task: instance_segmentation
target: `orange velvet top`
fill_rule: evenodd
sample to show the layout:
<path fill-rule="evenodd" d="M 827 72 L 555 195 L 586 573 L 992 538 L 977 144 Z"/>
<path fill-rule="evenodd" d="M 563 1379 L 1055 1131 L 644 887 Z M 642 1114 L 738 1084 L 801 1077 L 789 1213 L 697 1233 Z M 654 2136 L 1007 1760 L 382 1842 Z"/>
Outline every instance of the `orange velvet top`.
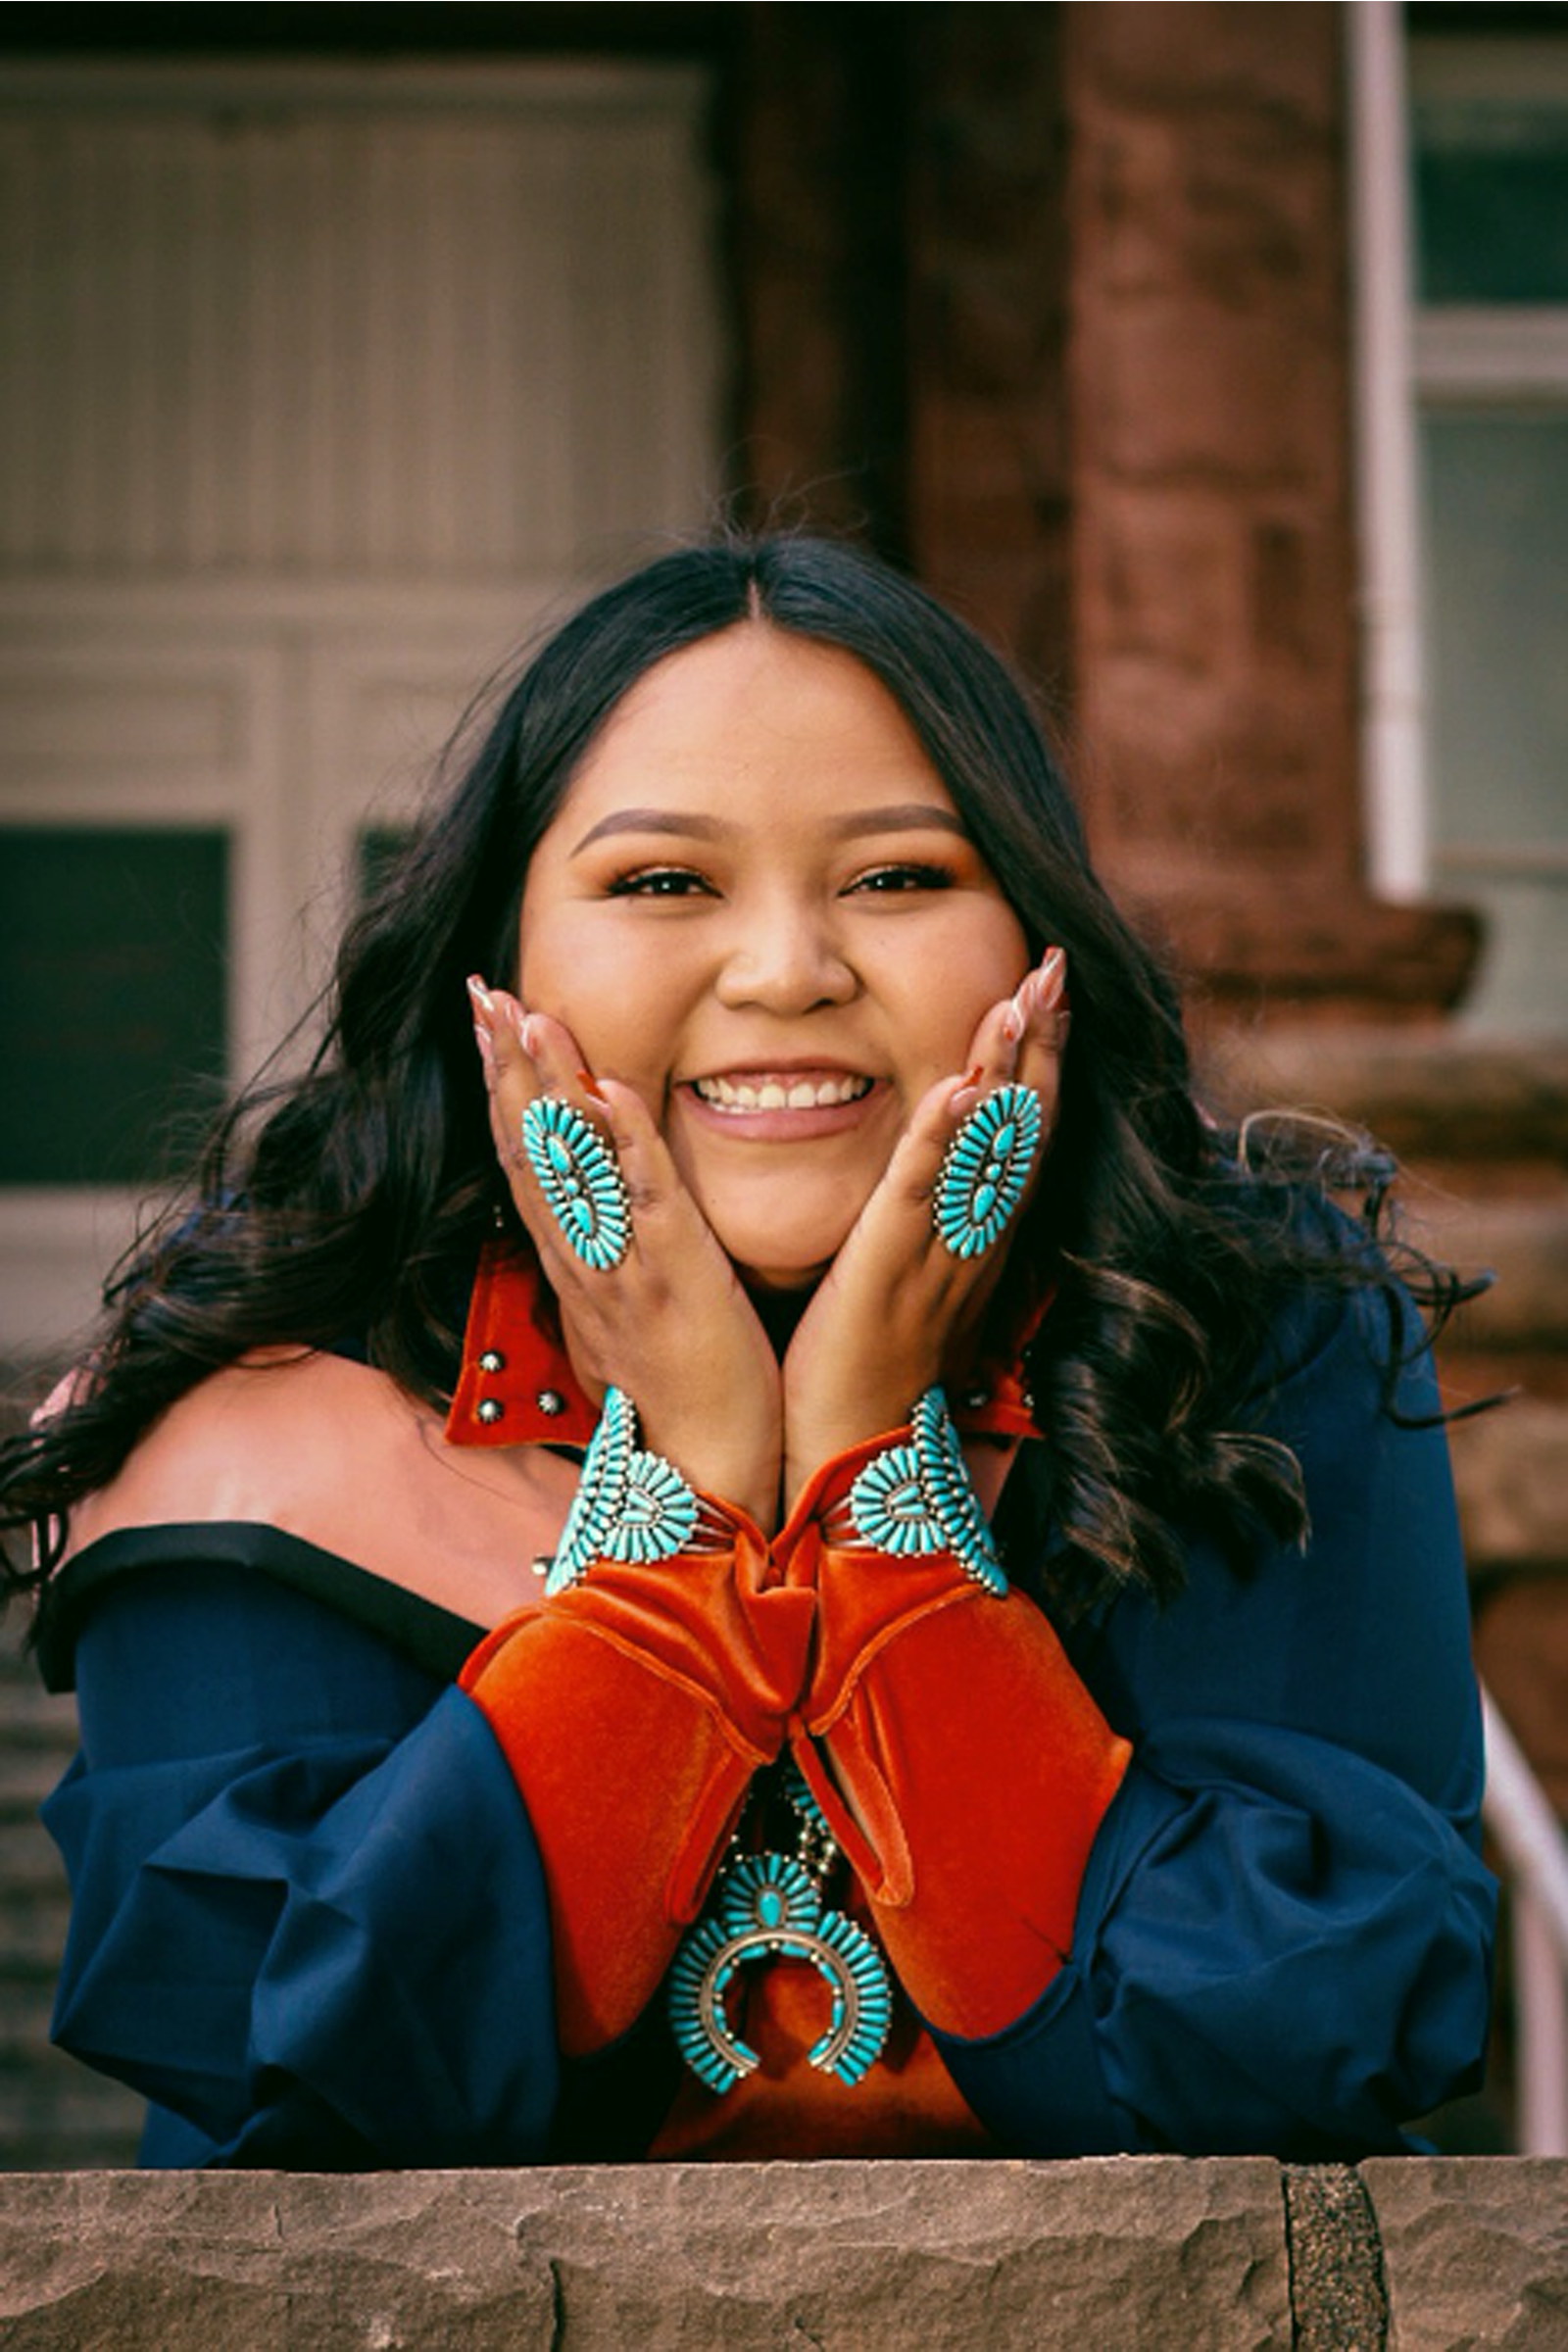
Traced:
<path fill-rule="evenodd" d="M 822 1469 L 774 1540 L 712 1497 L 731 1548 L 636 1571 L 602 1561 L 573 1589 L 548 1599 L 530 1564 L 555 1545 L 599 1411 L 577 1382 L 532 1261 L 492 1247 L 477 1268 L 454 1399 L 444 1425 L 373 1367 L 335 1354 L 270 1348 L 212 1376 L 172 1406 L 110 1485 L 73 1511 L 69 1556 L 97 1574 L 125 1537 L 251 1527 L 309 1549 L 317 1563 L 488 1632 L 458 1680 L 488 1723 L 520 1794 L 548 1894 L 559 2044 L 567 2062 L 611 2051 L 655 2003 L 681 1937 L 700 1914 L 759 1771 L 788 1752 L 806 1773 L 842 1848 L 822 1898 L 860 1925 L 889 1959 L 895 2016 L 880 2057 L 853 2085 L 807 2063 L 826 2025 L 830 1991 L 809 1962 L 784 1957 L 741 1969 L 726 1997 L 729 2022 L 759 2055 L 758 2070 L 717 2095 L 688 2072 L 648 2151 L 658 2158 L 979 2153 L 992 2143 L 951 2077 L 931 2032 L 982 2036 L 1022 2013 L 1061 1963 L 1086 1848 L 1127 1759 L 1062 1659 L 1043 1614 L 1019 1595 L 992 1598 L 945 1557 L 910 1563 L 835 1549 L 832 1504 L 882 1439 Z M 988 1509 L 1031 1422 L 1015 1360 L 983 1362 L 951 1406 Z"/>
<path fill-rule="evenodd" d="M 51 2033 L 62 2047 L 138 2088 L 152 2104 L 144 2161 L 317 2169 L 632 2160 L 647 2153 L 812 2154 L 982 2145 L 946 2074 L 1009 2155 L 1244 2148 L 1309 2162 L 1399 2149 L 1402 2124 L 1465 2086 L 1484 2038 L 1492 1888 L 1478 1858 L 1481 1758 L 1462 1573 L 1435 1380 L 1398 1294 L 1308 1288 L 1279 1322 L 1238 1422 L 1290 1446 L 1300 1462 L 1313 1531 L 1305 1558 L 1254 1530 L 1244 1577 L 1207 1533 L 1186 1531 L 1187 1589 L 1168 1609 L 1134 1585 L 1075 1624 L 1065 1657 L 1044 1608 L 965 1580 L 946 1556 L 897 1561 L 846 1543 L 819 1491 L 771 1542 L 731 1513 L 727 1545 L 640 1569 L 595 1560 L 579 1583 L 549 1596 L 528 1563 L 558 1545 L 592 1421 L 532 1285 L 496 1259 L 484 1268 L 449 1444 L 443 1418 L 351 1354 L 270 1348 L 210 1376 L 172 1404 L 103 1490 L 72 1509 L 69 1554 L 42 1595 L 38 1657 L 79 1698 L 81 1747 L 45 1816 L 70 1869 L 74 1910 Z M 763 2056 L 757 2078 L 714 2099 L 687 2079 L 661 2022 L 661 1988 L 758 1771 L 786 1750 L 841 1794 L 843 1867 L 825 1890 L 880 1942 L 902 1993 L 888 2052 L 852 2090 L 803 2066 L 826 1994 L 799 1962 L 740 1969 L 733 2024 Z M 968 1454 L 986 1507 L 1018 1426 L 1005 1392 L 954 1401 L 1002 1442 Z M 1029 1507 L 1005 1515 L 1049 1570 L 1050 1513 L 1029 1470 Z M 1096 1826 L 1125 1755 L 1093 1702 L 1138 1744 L 1102 1829 Z"/>
<path fill-rule="evenodd" d="M 689 2074 L 651 2150 L 656 2158 L 982 2153 L 993 2144 L 954 2082 L 894 1968 L 894 2021 L 884 2051 L 867 2074 L 851 2086 L 807 2063 L 807 2053 L 825 2029 L 830 1991 L 808 1962 L 783 1958 L 738 1971 L 726 2000 L 731 2024 L 758 2054 L 760 2065 L 719 2095 Z M 598 1421 L 576 1381 L 546 1298 L 526 1262 L 488 1252 L 474 1288 L 458 1385 L 447 1423 L 447 1442 L 491 1449 L 541 1443 L 584 1444 Z M 585 1826 L 573 1819 L 562 1823 L 557 1848 L 573 1860 L 550 1874 L 551 1811 L 575 1793 L 542 1786 L 535 1761 L 540 1737 L 537 1668 L 533 1685 L 520 1685 L 517 1705 L 527 1729 L 518 1737 L 516 1770 L 546 1855 L 547 1875 L 553 1875 L 559 1944 L 580 1950 L 584 1938 L 581 1886 L 575 1880 Z M 998 1491 L 1017 1442 L 1034 1432 L 1016 1362 L 987 1361 L 954 1401 L 954 1420 L 968 1439 L 980 1441 L 985 1486 Z M 876 1903 L 840 1857 L 824 1892 L 829 1906 L 846 1913 L 885 1945 Z M 1111 1743 L 1094 1799 L 1094 1819 L 1108 1801 L 1126 1759 L 1121 1742 Z M 941 1738 L 964 1737 L 954 1711 L 966 1712 L 964 1690 L 949 1686 L 937 1694 L 948 1717 Z M 988 1955 L 983 1941 L 970 1948 L 966 1965 L 975 1980 L 984 1980 Z M 788 1838 L 752 1832 L 747 1842 L 787 1846 Z M 624 1912 L 618 1912 L 616 1961 L 624 1961 Z M 791 1555 L 821 1546 L 814 1529 Z M 631 1866 L 610 1867 L 612 1882 L 622 1884 Z M 563 1988 L 569 2020 L 574 1991 Z M 470 1685 L 484 1701 L 482 1675 Z M 975 1824 L 975 1839 L 983 1847 L 986 1831 Z"/>

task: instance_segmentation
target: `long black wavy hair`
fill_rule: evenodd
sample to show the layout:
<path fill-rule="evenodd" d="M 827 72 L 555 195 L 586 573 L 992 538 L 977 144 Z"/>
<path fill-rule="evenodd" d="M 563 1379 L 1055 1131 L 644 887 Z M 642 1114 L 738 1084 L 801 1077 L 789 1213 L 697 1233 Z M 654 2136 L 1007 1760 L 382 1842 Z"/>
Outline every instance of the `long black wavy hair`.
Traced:
<path fill-rule="evenodd" d="M 1286 1447 L 1236 1424 L 1261 1347 L 1291 1290 L 1386 1285 L 1387 1262 L 1373 1248 L 1389 1163 L 1348 1139 L 1263 1172 L 1196 1104 L 1178 997 L 1163 964 L 1114 908 L 1092 869 L 1076 809 L 1025 694 L 999 657 L 921 588 L 846 543 L 771 534 L 670 552 L 589 602 L 534 654 L 408 848 L 345 931 L 318 1047 L 303 1078 L 250 1088 L 214 1131 L 193 1188 L 139 1244 L 107 1292 L 105 1321 L 74 1404 L 0 1452 L 0 1526 L 52 1523 L 40 1567 L 8 1571 L 18 1586 L 49 1573 L 72 1503 L 107 1483 L 157 1417 L 200 1379 L 258 1346 L 330 1347 L 352 1333 L 410 1393 L 444 1405 L 461 1337 L 462 1272 L 509 1205 L 492 1148 L 464 981 L 469 970 L 511 975 L 526 866 L 598 728 L 638 677 L 675 651 L 749 619 L 846 650 L 872 670 L 902 706 L 1039 956 L 1050 943 L 1065 947 L 1072 1009 L 1055 1135 L 1027 1224 L 1014 1243 L 1058 1289 L 1031 1356 L 1033 1407 L 1049 1447 L 1057 1546 L 1051 1581 L 1065 1599 L 1134 1577 L 1165 1597 L 1182 1584 L 1183 1525 L 1205 1524 L 1240 1557 L 1258 1525 L 1283 1541 L 1305 1534 L 1299 1473 Z M 1309 1209 L 1329 1186 L 1362 1191 L 1366 1212 L 1357 1226 Z M 1423 1302 L 1441 1318 L 1460 1286 L 1421 1260 Z"/>

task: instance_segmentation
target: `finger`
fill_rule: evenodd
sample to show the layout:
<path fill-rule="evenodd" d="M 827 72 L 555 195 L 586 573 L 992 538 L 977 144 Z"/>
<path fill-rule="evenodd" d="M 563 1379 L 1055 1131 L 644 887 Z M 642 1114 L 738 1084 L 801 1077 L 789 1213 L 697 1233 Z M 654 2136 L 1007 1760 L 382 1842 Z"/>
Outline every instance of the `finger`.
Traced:
<path fill-rule="evenodd" d="M 1048 1138 L 1054 1121 L 1061 1056 L 1071 1021 L 1066 1000 L 1064 951 L 1054 947 L 1022 981 L 1012 997 L 990 1008 L 978 1025 L 971 1045 L 972 1065 L 954 1102 L 960 1117 L 972 1112 L 995 1087 L 1011 1081 L 1030 1087 L 1040 1099 L 1045 1132 Z"/>
<path fill-rule="evenodd" d="M 603 1132 L 604 1124 L 596 1081 L 584 1065 L 574 1038 L 564 1024 L 544 1013 L 526 1011 L 510 994 L 494 992 L 496 1075 L 494 1098 L 499 1150 L 511 1165 L 519 1146 L 521 1117 L 531 1102 L 544 1095 L 568 1102 Z"/>
<path fill-rule="evenodd" d="M 918 1102 L 882 1177 L 841 1251 L 838 1270 L 900 1266 L 907 1273 L 921 1265 L 938 1280 L 938 1297 L 949 1303 L 971 1291 L 982 1270 L 977 1262 L 965 1262 L 941 1245 L 934 1221 L 934 1196 L 951 1148 L 976 1099 L 975 1071 L 956 1082 L 951 1077 L 938 1081 Z"/>
<path fill-rule="evenodd" d="M 501 1105 L 518 1114 L 528 1100 L 543 1087 L 522 1039 L 523 1009 L 505 990 L 491 990 L 477 974 L 467 980 L 475 1036 L 492 1102 L 493 1125 Z"/>
<path fill-rule="evenodd" d="M 627 1083 L 592 1073 L 583 1063 L 575 1039 L 564 1023 L 541 1011 L 523 1013 L 519 1007 L 516 1027 L 523 1060 L 531 1079 L 531 1092 L 519 1100 L 519 1110 L 540 1092 L 568 1102 L 590 1120 L 612 1151 L 635 1208 L 656 1210 L 689 1199 L 656 1121 L 639 1093 Z"/>
<path fill-rule="evenodd" d="M 891 1159 L 885 1182 L 929 1223 L 931 1196 L 956 1134 L 983 1096 L 993 1090 L 983 1062 L 978 1062 L 956 1082 L 951 1077 L 939 1081 L 921 1098 Z"/>
<path fill-rule="evenodd" d="M 495 1013 L 494 997 L 480 974 L 469 974 L 466 983 L 469 999 L 474 1036 L 487 1090 L 493 1094 L 496 1082 L 496 1053 L 493 1032 Z"/>
<path fill-rule="evenodd" d="M 1048 1057 L 1054 1054 L 1066 1031 L 1064 951 L 1053 946 L 1019 984 L 1012 996 L 990 1007 L 976 1026 L 968 1056 L 973 1097 L 968 1108 L 994 1087 L 1015 1077 L 1026 1083 L 1036 1083 Z"/>
<path fill-rule="evenodd" d="M 597 1120 L 598 1086 L 570 1030 L 558 1018 L 539 1010 L 526 1011 L 513 1000 L 502 1000 L 513 1006 L 517 1041 L 535 1081 L 535 1090 L 569 1100 Z"/>
<path fill-rule="evenodd" d="M 467 983 L 475 1038 L 487 1090 L 492 1142 L 505 1173 L 514 1181 L 517 1167 L 521 1110 L 540 1086 L 520 1039 L 521 1008 L 503 991 L 490 989 L 479 975 L 469 975 Z"/>
<path fill-rule="evenodd" d="M 545 1013 L 528 1011 L 505 990 L 492 992 L 496 1091 L 509 1113 L 520 1114 L 530 1101 L 545 1093 L 570 1102 L 587 1115 L 596 1116 L 597 1089 L 571 1032 L 560 1021 Z"/>
<path fill-rule="evenodd" d="M 682 1180 L 657 1123 L 639 1093 L 625 1082 L 605 1077 L 595 1082 L 599 1114 L 607 1130 L 635 1210 L 646 1225 L 667 1214 L 687 1216 L 708 1231 Z"/>
<path fill-rule="evenodd" d="M 594 1116 L 599 1098 L 591 1074 L 579 1067 L 575 1042 L 564 1025 L 542 1015 L 529 1015 L 509 993 L 469 983 L 477 1036 L 487 1077 L 492 1139 L 517 1211 L 558 1290 L 578 1258 L 600 1273 L 610 1261 L 583 1250 L 561 1225 L 557 1207 L 524 1144 L 525 1115 L 533 1102 L 546 1099 L 566 1104 L 592 1125 L 609 1151 L 603 1118 Z M 595 1250 L 612 1250 L 629 1239 L 630 1219 L 614 1206 L 615 1186 L 608 1183 L 597 1192 L 591 1184 L 584 1204 L 597 1200 L 599 1215 L 612 1221 L 592 1227 Z"/>
<path fill-rule="evenodd" d="M 1061 1062 L 1070 1027 L 1066 980 L 1066 959 L 1063 950 L 1052 948 L 1034 972 L 1028 975 L 1014 999 L 1014 1006 L 1022 1017 L 1022 1030 L 1017 1044 L 1015 1075 L 1020 1082 L 1033 1086 L 1041 1096 L 1048 1131 L 1053 1121 Z"/>
<path fill-rule="evenodd" d="M 544 1095 L 570 1103 L 596 1127 L 613 1155 L 635 1215 L 644 1223 L 666 1214 L 685 1221 L 702 1240 L 716 1248 L 680 1176 L 653 1115 L 635 1089 L 621 1081 L 597 1076 L 584 1065 L 576 1040 L 564 1023 L 542 1011 L 528 1011 L 507 992 L 469 984 L 491 1089 L 492 1125 L 499 1155 L 512 1177 L 517 1204 L 535 1238 L 556 1256 L 561 1239 L 520 1141 L 522 1115 L 529 1102 Z"/>
<path fill-rule="evenodd" d="M 976 1032 L 977 1063 L 948 1095 L 949 1143 L 931 1182 L 933 1226 L 939 1242 L 976 1267 L 1004 1237 L 1036 1185 L 1054 1123 L 1059 1085 L 1061 1040 L 1065 1033 L 1065 955 L 1054 947 L 1005 1004 L 987 1013 Z M 1021 1089 L 1038 1109 L 1038 1124 L 1026 1105 L 1000 1104 L 987 1127 L 984 1108 L 1003 1087 Z"/>
<path fill-rule="evenodd" d="M 938 1081 L 918 1102 L 892 1157 L 879 1192 L 930 1213 L 928 1204 L 955 1137 L 985 1099 L 1003 1085 L 1012 1082 L 1028 1085 L 1041 1097 L 1042 1128 L 1048 1133 L 1055 1099 L 1055 1059 L 1052 1043 L 1064 974 L 1064 956 L 1054 948 L 1009 998 L 998 1001 L 982 1015 L 970 1041 L 970 1065 L 961 1076 Z"/>
<path fill-rule="evenodd" d="M 946 1080 L 950 1104 L 958 1120 L 968 1115 L 989 1093 L 1015 1076 L 1023 1028 L 1022 1017 L 1015 1012 L 1015 999 L 1006 999 L 992 1006 L 978 1023 L 970 1042 L 967 1070 L 961 1078 Z"/>

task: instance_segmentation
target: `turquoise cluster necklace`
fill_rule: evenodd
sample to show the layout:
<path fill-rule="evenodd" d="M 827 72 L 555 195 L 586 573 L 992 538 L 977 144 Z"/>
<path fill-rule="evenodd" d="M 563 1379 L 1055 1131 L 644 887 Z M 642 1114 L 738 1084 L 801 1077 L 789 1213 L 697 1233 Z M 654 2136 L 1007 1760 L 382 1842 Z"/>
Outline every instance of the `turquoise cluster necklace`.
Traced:
<path fill-rule="evenodd" d="M 758 2069 L 760 2058 L 730 2026 L 724 1997 L 741 1967 L 794 1958 L 809 1962 L 831 1988 L 832 2004 L 828 2027 L 808 2054 L 809 2064 L 850 2086 L 859 2082 L 880 2056 L 892 2023 L 892 1989 L 887 1968 L 874 1943 L 851 1918 L 827 1906 L 823 1888 L 840 1852 L 822 1813 L 793 1761 L 769 1780 L 791 1808 L 799 1825 L 795 1852 L 744 1852 L 741 1841 L 747 1821 L 757 1817 L 758 1796 L 748 1805 L 703 1919 L 687 1933 L 677 1950 L 667 1984 L 668 2013 L 677 2047 L 702 2082 L 718 2094 Z"/>

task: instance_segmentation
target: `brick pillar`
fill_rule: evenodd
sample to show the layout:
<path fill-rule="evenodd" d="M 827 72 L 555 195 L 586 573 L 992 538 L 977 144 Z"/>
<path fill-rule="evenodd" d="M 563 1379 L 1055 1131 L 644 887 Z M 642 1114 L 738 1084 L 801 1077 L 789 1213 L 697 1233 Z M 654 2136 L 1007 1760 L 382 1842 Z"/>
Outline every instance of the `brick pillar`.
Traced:
<path fill-rule="evenodd" d="M 1069 196 L 1073 662 L 1097 852 L 1114 884 L 1153 907 L 1219 999 L 1248 999 L 1267 990 L 1303 1007 L 1382 1015 L 1437 1009 L 1461 989 L 1474 954 L 1476 925 L 1462 912 L 1379 906 L 1365 893 L 1355 725 L 1356 672 L 1341 9 L 1331 4 L 1121 3 L 1062 11 L 1062 102 L 1074 141 Z"/>
<path fill-rule="evenodd" d="M 1067 286 L 1066 128 L 1061 112 L 1060 8 L 958 4 L 914 9 L 910 83 L 910 549 L 920 575 L 1058 698 L 1069 691 L 1071 453 L 1066 393 Z"/>
<path fill-rule="evenodd" d="M 731 85 L 719 129 L 726 151 L 734 313 L 736 440 L 729 468 L 737 505 L 748 521 L 855 531 L 896 561 L 906 553 L 906 57 L 905 10 L 760 1 L 738 13 Z"/>

